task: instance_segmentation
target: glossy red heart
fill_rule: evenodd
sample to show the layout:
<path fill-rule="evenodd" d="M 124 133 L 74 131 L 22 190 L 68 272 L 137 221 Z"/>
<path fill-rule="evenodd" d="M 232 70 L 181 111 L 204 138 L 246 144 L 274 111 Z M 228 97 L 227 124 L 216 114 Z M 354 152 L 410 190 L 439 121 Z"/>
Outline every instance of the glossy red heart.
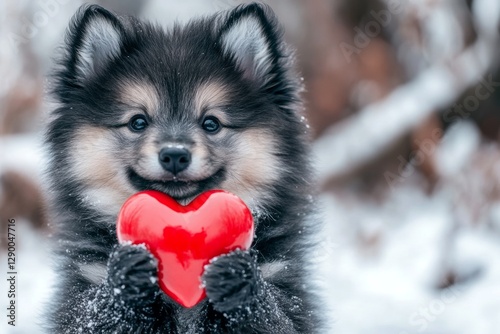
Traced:
<path fill-rule="evenodd" d="M 134 195 L 125 202 L 118 216 L 117 227 L 118 238 L 120 242 L 131 242 L 135 244 L 145 244 L 149 250 L 159 260 L 158 276 L 161 289 L 168 295 L 184 307 L 193 307 L 205 297 L 205 290 L 201 285 L 201 278 L 205 266 L 213 258 L 230 252 L 236 249 L 248 249 L 252 243 L 254 232 L 253 218 L 250 211 L 243 201 L 234 195 L 223 191 L 210 191 L 202 194 L 195 199 L 187 206 L 182 206 L 166 194 L 155 191 L 144 191 Z"/>

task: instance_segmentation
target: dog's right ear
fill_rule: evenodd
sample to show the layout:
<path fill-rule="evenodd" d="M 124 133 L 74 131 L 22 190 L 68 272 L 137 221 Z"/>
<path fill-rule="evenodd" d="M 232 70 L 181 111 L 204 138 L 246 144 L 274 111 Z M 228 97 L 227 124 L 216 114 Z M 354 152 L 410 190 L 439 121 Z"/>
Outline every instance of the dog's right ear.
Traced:
<path fill-rule="evenodd" d="M 115 15 L 101 7 L 96 5 L 83 5 L 73 17 L 69 26 L 67 38 L 67 67 L 72 73 L 72 79 L 77 81 L 80 84 L 100 73 L 106 66 L 120 55 L 124 48 L 125 34 L 125 29 L 122 23 Z"/>

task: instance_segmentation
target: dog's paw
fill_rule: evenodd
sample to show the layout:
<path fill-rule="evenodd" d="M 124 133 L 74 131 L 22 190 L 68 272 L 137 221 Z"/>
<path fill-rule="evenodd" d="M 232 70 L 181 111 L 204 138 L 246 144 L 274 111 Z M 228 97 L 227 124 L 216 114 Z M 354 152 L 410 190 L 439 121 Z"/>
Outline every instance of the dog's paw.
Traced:
<path fill-rule="evenodd" d="M 236 250 L 232 253 L 215 258 L 205 267 L 205 271 L 203 277 L 203 283 L 206 289 L 207 297 L 217 311 L 222 312 L 229 312 L 249 305 L 257 299 L 261 292 L 262 284 L 262 280 L 259 267 L 258 269 L 256 256 L 247 251 Z"/>
<path fill-rule="evenodd" d="M 119 245 L 112 254 L 108 263 L 108 283 L 112 294 L 118 299 L 130 305 L 144 306 L 153 303 L 159 290 L 157 280 L 157 260 L 144 246 L 124 245 Z"/>

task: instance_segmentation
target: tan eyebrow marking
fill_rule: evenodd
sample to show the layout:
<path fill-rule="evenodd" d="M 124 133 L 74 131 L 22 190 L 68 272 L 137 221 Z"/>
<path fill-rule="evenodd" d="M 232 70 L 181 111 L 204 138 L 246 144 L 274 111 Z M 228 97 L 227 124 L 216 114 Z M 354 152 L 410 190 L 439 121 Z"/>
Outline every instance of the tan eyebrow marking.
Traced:
<path fill-rule="evenodd" d="M 211 81 L 213 82 L 204 83 L 197 88 L 194 100 L 194 106 L 196 112 L 199 118 L 205 110 L 210 109 L 218 109 L 217 107 L 224 105 L 227 101 L 228 92 L 224 85 L 220 83 Z M 222 119 L 220 120 L 224 122 L 224 113 L 219 111 L 214 114 Z"/>
<path fill-rule="evenodd" d="M 131 106 L 136 107 L 144 107 L 149 114 L 154 114 L 158 112 L 160 104 L 159 96 L 157 91 L 155 87 L 148 83 L 141 83 L 129 81 L 122 84 L 121 92 L 120 96 L 123 102 Z"/>

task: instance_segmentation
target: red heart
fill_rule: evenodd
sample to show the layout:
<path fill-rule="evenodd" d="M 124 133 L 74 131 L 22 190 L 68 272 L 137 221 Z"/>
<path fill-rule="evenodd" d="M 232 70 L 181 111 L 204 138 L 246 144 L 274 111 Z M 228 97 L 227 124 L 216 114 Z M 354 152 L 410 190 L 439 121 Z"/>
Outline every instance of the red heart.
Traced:
<path fill-rule="evenodd" d="M 118 216 L 117 227 L 118 238 L 120 242 L 131 242 L 135 244 L 146 244 L 147 248 L 159 261 L 158 275 L 161 289 L 168 295 L 184 307 L 193 307 L 206 296 L 205 290 L 201 285 L 201 277 L 205 266 L 213 258 L 230 252 L 236 249 L 249 249 L 253 239 L 253 219 L 250 211 L 243 201 L 234 195 L 223 191 L 210 191 L 202 194 L 195 199 L 187 206 L 182 206 L 166 194 L 156 191 L 144 191 L 134 195 L 125 202 Z"/>

